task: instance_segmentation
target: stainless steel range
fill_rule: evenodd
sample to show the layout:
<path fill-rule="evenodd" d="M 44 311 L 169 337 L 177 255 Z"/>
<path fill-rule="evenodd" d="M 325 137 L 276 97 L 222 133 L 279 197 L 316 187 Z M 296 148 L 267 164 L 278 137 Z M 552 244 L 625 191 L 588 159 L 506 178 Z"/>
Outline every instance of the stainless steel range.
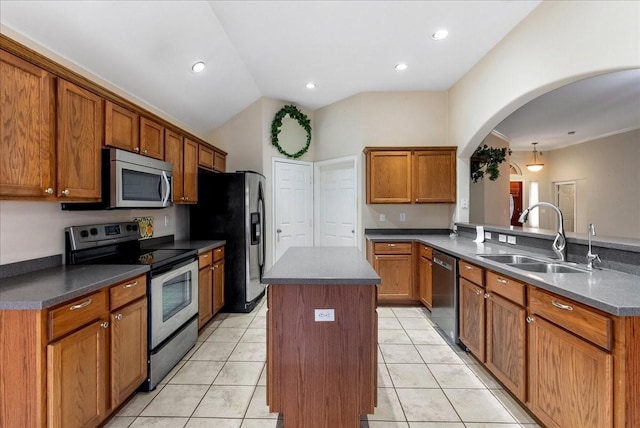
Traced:
<path fill-rule="evenodd" d="M 148 373 L 147 380 L 140 389 L 148 391 L 154 389 L 160 381 L 195 344 L 197 339 L 198 295 L 198 271 L 197 252 L 193 250 L 158 250 L 140 247 L 138 225 L 134 222 L 116 223 L 79 226 L 73 226 L 65 229 L 66 251 L 66 264 L 144 264 L 150 267 L 147 284 L 147 293 L 149 301 L 148 326 Z"/>

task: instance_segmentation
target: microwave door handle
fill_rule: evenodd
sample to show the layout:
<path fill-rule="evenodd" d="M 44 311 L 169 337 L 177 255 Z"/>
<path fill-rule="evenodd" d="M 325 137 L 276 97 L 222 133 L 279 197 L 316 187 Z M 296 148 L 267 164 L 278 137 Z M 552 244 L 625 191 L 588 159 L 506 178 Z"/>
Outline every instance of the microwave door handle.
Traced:
<path fill-rule="evenodd" d="M 162 205 L 164 207 L 168 206 L 167 205 L 170 194 L 170 182 L 167 176 L 165 171 L 162 171 L 162 177 L 166 186 L 165 191 L 163 196 Z"/>

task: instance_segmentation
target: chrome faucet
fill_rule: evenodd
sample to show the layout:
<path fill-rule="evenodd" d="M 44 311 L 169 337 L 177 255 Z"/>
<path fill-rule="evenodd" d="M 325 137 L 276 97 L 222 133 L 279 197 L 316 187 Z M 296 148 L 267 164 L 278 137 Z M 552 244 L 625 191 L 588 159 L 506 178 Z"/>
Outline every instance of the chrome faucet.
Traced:
<path fill-rule="evenodd" d="M 562 213 L 558 207 L 548 202 L 539 202 L 532 205 L 523 211 L 518 220 L 521 223 L 526 222 L 530 211 L 540 206 L 545 206 L 553 209 L 557 213 L 558 231 L 552 244 L 552 248 L 560 261 L 567 261 L 567 256 L 566 239 L 563 224 L 563 217 Z"/>
<path fill-rule="evenodd" d="M 588 252 L 586 256 L 587 260 L 587 269 L 594 269 L 594 261 L 596 261 L 600 264 L 602 262 L 598 254 L 592 254 L 592 236 L 596 235 L 594 223 L 590 223 L 588 229 Z"/>

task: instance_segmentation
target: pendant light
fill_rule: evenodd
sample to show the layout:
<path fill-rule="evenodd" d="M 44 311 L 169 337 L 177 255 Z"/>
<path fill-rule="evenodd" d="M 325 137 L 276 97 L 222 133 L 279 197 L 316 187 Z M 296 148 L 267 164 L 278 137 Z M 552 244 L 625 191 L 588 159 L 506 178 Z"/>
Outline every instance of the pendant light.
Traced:
<path fill-rule="evenodd" d="M 536 144 L 537 146 L 538 142 L 535 142 L 531 143 L 533 146 L 533 162 L 526 165 L 528 170 L 532 172 L 537 172 L 541 170 L 543 168 L 544 164 L 539 161 L 538 157 L 538 153 L 536 149 Z M 539 154 L 542 155 L 542 153 Z"/>

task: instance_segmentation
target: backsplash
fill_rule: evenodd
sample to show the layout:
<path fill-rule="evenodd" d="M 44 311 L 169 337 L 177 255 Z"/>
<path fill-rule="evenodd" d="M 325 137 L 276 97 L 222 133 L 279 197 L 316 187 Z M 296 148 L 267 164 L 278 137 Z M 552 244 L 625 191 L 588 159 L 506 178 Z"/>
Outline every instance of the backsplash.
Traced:
<path fill-rule="evenodd" d="M 118 221 L 131 221 L 135 217 L 154 217 L 153 236 L 175 235 L 175 239 L 187 239 L 189 231 L 189 223 L 188 206 L 174 206 L 162 209 L 148 209 L 93 211 L 62 211 L 59 203 L 47 202 L 13 201 L 0 201 L 0 265 L 24 261 L 38 258 L 64 254 L 64 228 L 69 226 Z M 165 226 L 165 215 L 168 219 Z"/>

